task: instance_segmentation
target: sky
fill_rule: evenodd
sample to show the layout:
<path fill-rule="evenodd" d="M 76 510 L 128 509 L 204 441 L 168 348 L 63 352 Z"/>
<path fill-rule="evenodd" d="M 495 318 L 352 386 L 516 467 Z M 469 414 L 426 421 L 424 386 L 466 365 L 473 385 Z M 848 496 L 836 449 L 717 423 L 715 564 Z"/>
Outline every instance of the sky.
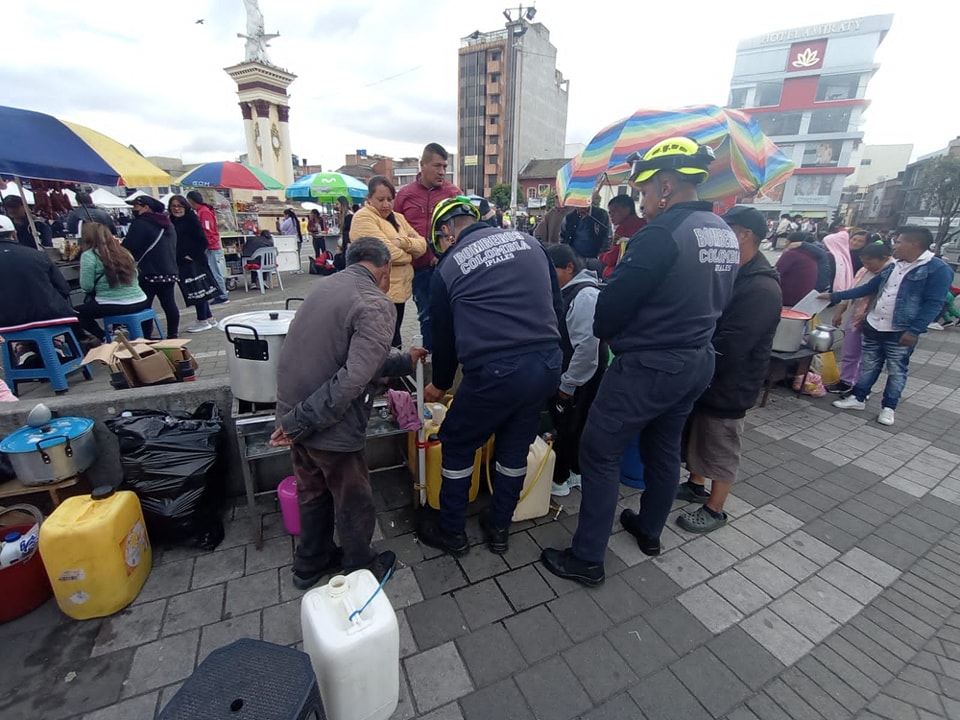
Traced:
<path fill-rule="evenodd" d="M 620 1 L 597 5 L 571 0 L 539 0 L 536 19 L 547 27 L 558 50 L 558 68 L 570 82 L 567 142 L 588 142 L 599 129 L 639 108 L 669 108 L 692 104 L 726 103 L 737 41 L 772 31 L 893 11 L 893 27 L 876 55 L 881 66 L 867 90 L 872 103 L 861 126 L 868 144 L 913 143 L 915 156 L 936 150 L 960 134 L 957 107 L 958 64 L 954 52 L 960 2 L 871 0 L 779 2 L 688 0 L 684 3 Z M 2 14 L 5 29 L 0 70 L 0 103 L 44 112 L 94 128 L 149 155 L 180 157 L 186 163 L 233 159 L 245 149 L 235 84 L 222 70 L 244 59 L 245 12 L 242 0 L 194 0 L 190 2 L 109 0 L 45 0 L 31 3 L 5 2 Z M 396 157 L 418 155 L 424 143 L 436 141 L 456 151 L 457 52 L 462 36 L 503 27 L 506 1 L 368 0 L 356 3 L 298 0 L 259 0 L 267 32 L 280 32 L 269 48 L 271 62 L 298 75 L 289 89 L 291 146 L 296 155 L 332 171 L 355 149 Z"/>

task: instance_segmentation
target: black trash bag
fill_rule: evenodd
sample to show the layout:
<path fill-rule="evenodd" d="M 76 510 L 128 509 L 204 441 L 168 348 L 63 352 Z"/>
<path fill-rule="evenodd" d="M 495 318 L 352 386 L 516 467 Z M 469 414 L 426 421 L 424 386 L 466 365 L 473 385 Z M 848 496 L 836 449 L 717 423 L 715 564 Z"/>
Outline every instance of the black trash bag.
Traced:
<path fill-rule="evenodd" d="M 213 551 L 225 535 L 220 511 L 224 503 L 226 487 L 223 469 L 218 461 L 223 432 L 223 423 L 217 406 L 209 401 L 203 404 L 192 414 L 142 410 L 128 411 L 105 423 L 118 439 L 124 478 L 120 489 L 135 491 L 140 501 L 151 541 L 157 544 L 190 545 Z"/>

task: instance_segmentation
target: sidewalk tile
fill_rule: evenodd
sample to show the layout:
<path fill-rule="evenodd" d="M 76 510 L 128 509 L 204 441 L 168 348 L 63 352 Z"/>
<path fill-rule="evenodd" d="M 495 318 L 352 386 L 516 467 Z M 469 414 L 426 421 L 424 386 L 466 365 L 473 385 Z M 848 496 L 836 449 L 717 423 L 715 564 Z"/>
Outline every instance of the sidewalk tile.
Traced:
<path fill-rule="evenodd" d="M 690 651 L 695 647 L 705 642 L 712 637 L 712 633 L 692 614 L 676 600 L 672 600 L 643 614 L 644 618 L 650 625 L 671 647 L 674 651 L 680 655 Z"/>
<path fill-rule="evenodd" d="M 758 642 L 740 627 L 735 626 L 728 629 L 707 643 L 707 647 L 735 674 L 752 689 L 756 691 L 784 669 L 784 665 Z"/>
<path fill-rule="evenodd" d="M 736 557 L 737 560 L 742 560 L 754 554 L 760 550 L 762 546 L 732 526 L 728 524 L 710 533 L 710 539 L 726 551 Z"/>
<path fill-rule="evenodd" d="M 708 585 L 714 590 L 728 603 L 738 609 L 741 613 L 748 615 L 759 609 L 771 601 L 771 597 L 736 570 L 732 569 L 708 581 Z"/>
<path fill-rule="evenodd" d="M 103 620 L 90 655 L 94 657 L 114 652 L 124 648 L 137 646 L 157 639 L 159 637 L 166 600 L 157 600 L 152 602 L 130 606 Z"/>
<path fill-rule="evenodd" d="M 509 567 L 501 556 L 487 551 L 485 547 L 481 546 L 471 550 L 468 554 L 456 559 L 470 583 L 474 583 L 507 571 Z"/>
<path fill-rule="evenodd" d="M 831 695 L 827 690 L 814 682 L 795 666 L 790 668 L 780 675 L 780 679 L 820 715 L 828 720 L 847 720 L 849 716 L 849 711 Z"/>
<path fill-rule="evenodd" d="M 226 593 L 225 617 L 236 616 L 277 604 L 280 600 L 278 578 L 278 572 L 275 568 L 260 573 L 250 574 L 238 579 L 227 582 Z"/>
<path fill-rule="evenodd" d="M 292 645 L 302 641 L 302 633 L 300 615 L 300 600 L 294 600 L 266 608 L 262 612 L 262 630 L 263 640 L 282 645 Z"/>
<path fill-rule="evenodd" d="M 414 638 L 419 648 L 428 649 L 469 633 L 469 628 L 455 599 L 447 594 L 415 604 L 405 609 L 407 620 Z"/>
<path fill-rule="evenodd" d="M 675 548 L 654 559 L 654 564 L 661 569 L 682 588 L 689 588 L 708 579 L 712 574 L 689 556 L 683 549 Z"/>
<path fill-rule="evenodd" d="M 480 630 L 458 638 L 456 642 L 462 658 L 477 688 L 481 688 L 508 677 L 525 668 L 527 664 L 518 648 L 503 625 L 498 623 L 484 627 Z"/>
<path fill-rule="evenodd" d="M 499 576 L 495 579 L 505 595 L 512 605 L 518 612 L 545 602 L 556 596 L 554 592 L 533 566 L 526 566 Z"/>
<path fill-rule="evenodd" d="M 688 654 L 671 665 L 670 669 L 687 688 L 714 717 L 720 717 L 745 699 L 750 693 L 750 689 L 738 679 L 736 675 L 705 647 L 701 647 Z"/>
<path fill-rule="evenodd" d="M 491 578 L 454 592 L 453 596 L 463 615 L 471 629 L 475 630 L 485 625 L 496 621 L 513 613 L 512 609 L 498 586 Z"/>
<path fill-rule="evenodd" d="M 204 660 L 210 652 L 241 638 L 250 638 L 259 640 L 261 636 L 261 615 L 260 610 L 243 615 L 234 617 L 202 628 L 200 647 L 197 660 L 198 664 Z"/>
<path fill-rule="evenodd" d="M 801 659 L 794 667 L 799 670 L 817 686 L 823 689 L 849 713 L 855 713 L 861 709 L 865 702 L 864 698 L 841 678 L 817 659 L 814 655 L 810 654 Z"/>
<path fill-rule="evenodd" d="M 460 702 L 462 707 L 464 720 L 489 720 L 493 718 L 498 718 L 514 720 L 535 720 L 534 716 L 512 678 L 507 678 L 498 683 L 479 690 L 462 698 Z"/>
<path fill-rule="evenodd" d="M 886 670 L 881 667 L 842 637 L 835 636 L 829 640 L 827 644 L 817 647 L 811 655 L 853 688 L 864 699 L 872 698 L 879 690 L 881 682 L 885 682 L 889 675 Z"/>
<path fill-rule="evenodd" d="M 762 546 L 766 546 L 771 544 L 782 538 L 787 533 L 770 525 L 755 515 L 755 513 L 751 513 L 736 520 L 731 525 Z"/>
<path fill-rule="evenodd" d="M 839 561 L 835 561 L 824 567 L 817 575 L 862 604 L 868 603 L 881 592 L 882 587 L 855 570 Z"/>
<path fill-rule="evenodd" d="M 699 564 L 712 574 L 721 572 L 737 562 L 738 558 L 729 552 L 717 541 L 710 537 L 700 537 L 684 546 L 684 551 Z"/>
<path fill-rule="evenodd" d="M 679 602 L 709 630 L 716 635 L 743 619 L 743 614 L 736 608 L 730 604 L 713 589 L 704 583 L 693 587 L 682 594 L 678 598 Z"/>
<path fill-rule="evenodd" d="M 612 622 L 592 598 L 592 592 L 581 588 L 548 603 L 547 607 L 574 642 L 580 642 L 601 633 L 612 626 Z"/>
<path fill-rule="evenodd" d="M 516 614 L 504 620 L 504 625 L 528 663 L 535 663 L 568 647 L 572 644 L 566 632 L 544 605 Z"/>
<path fill-rule="evenodd" d="M 775 505 L 771 504 L 757 509 L 754 513 L 758 518 L 781 531 L 787 533 L 797 530 L 803 526 L 803 521 L 795 517 L 784 511 Z"/>
<path fill-rule="evenodd" d="M 467 585 L 467 580 L 454 558 L 448 555 L 442 555 L 434 559 L 420 562 L 413 566 L 413 570 L 424 597 L 428 599 Z M 477 549 L 486 552 L 483 548 Z"/>
<path fill-rule="evenodd" d="M 134 718 L 153 718 L 158 705 L 158 691 L 128 699 L 102 709 L 85 714 L 82 720 L 130 720 Z"/>
<path fill-rule="evenodd" d="M 619 575 L 607 577 L 603 585 L 590 590 L 591 597 L 615 624 L 636 616 L 646 609 L 650 605 Z"/>
<path fill-rule="evenodd" d="M 842 555 L 839 561 L 883 586 L 889 585 L 900 576 L 900 571 L 865 551 L 859 548 L 855 548 Z"/>
<path fill-rule="evenodd" d="M 819 720 L 821 716 L 809 703 L 782 680 L 777 678 L 764 691 L 794 720 Z"/>
<path fill-rule="evenodd" d="M 645 680 L 641 680 L 639 684 L 630 690 L 630 694 L 647 720 L 670 720 L 678 718 L 685 720 L 710 720 L 711 716 L 690 692 L 686 689 L 669 669 L 665 669 Z"/>
<path fill-rule="evenodd" d="M 871 676 L 879 680 L 886 674 L 889 680 L 889 675 L 898 673 L 903 669 L 904 661 L 857 627 L 847 623 L 838 633 L 839 637 L 846 641 L 861 653 L 859 667 L 865 670 L 871 666 L 863 661 L 864 657 L 878 666 L 884 673 L 871 672 Z M 843 652 L 842 646 L 832 644 L 836 635 L 826 642 L 851 662 L 854 662 L 854 655 Z"/>
<path fill-rule="evenodd" d="M 636 704 L 628 693 L 621 693 L 583 716 L 583 720 L 617 720 L 634 719 L 639 718 L 639 709 Z"/>
<path fill-rule="evenodd" d="M 814 647 L 810 641 L 790 625 L 772 612 L 769 608 L 765 608 L 742 622 L 740 626 L 767 650 L 785 665 L 790 665 L 807 653 Z"/>
<path fill-rule="evenodd" d="M 839 552 L 833 548 L 805 532 L 801 530 L 789 535 L 785 540 L 786 544 L 817 565 L 822 567 L 839 556 Z"/>
<path fill-rule="evenodd" d="M 818 517 L 805 525 L 805 532 L 816 538 L 841 553 L 845 552 L 854 547 L 859 539 Z"/>
<path fill-rule="evenodd" d="M 384 591 L 389 598 L 394 609 L 402 609 L 422 601 L 424 598 L 413 570 L 409 567 L 395 570 L 392 574 L 389 582 L 385 587 Z"/>
<path fill-rule="evenodd" d="M 216 586 L 193 591 L 172 597 L 168 600 L 167 609 L 162 630 L 163 636 L 172 635 L 221 620 L 224 592 L 224 585 Z"/>
<path fill-rule="evenodd" d="M 793 578 L 780 570 L 767 560 L 759 556 L 754 556 L 738 564 L 734 569 L 744 576 L 762 590 L 772 597 L 778 597 L 792 588 L 797 584 Z"/>
<path fill-rule="evenodd" d="M 265 570 L 277 568 L 291 564 L 293 557 L 293 545 L 292 538 L 287 536 L 270 539 L 264 541 L 262 550 L 258 551 L 252 544 L 247 546 L 245 574 L 251 574 Z M 196 582 L 198 573 L 195 567 L 194 576 L 194 582 Z"/>
<path fill-rule="evenodd" d="M 176 562 L 154 565 L 142 589 L 132 604 L 137 605 L 186 592 L 189 588 L 194 566 L 194 558 Z"/>
<path fill-rule="evenodd" d="M 130 697 L 183 680 L 191 674 L 194 668 L 200 634 L 199 630 L 194 629 L 182 634 L 170 636 L 137 648 L 122 693 L 122 697 Z"/>
<path fill-rule="evenodd" d="M 796 580 L 801 581 L 818 571 L 818 566 L 799 553 L 792 549 L 784 542 L 778 542 L 762 551 L 760 555 L 782 571 Z"/>
<path fill-rule="evenodd" d="M 404 660 L 412 694 L 417 706 L 421 712 L 427 712 L 473 692 L 474 687 L 454 643 L 449 642 L 445 644 L 410 657 Z"/>
<path fill-rule="evenodd" d="M 636 539 L 624 530 L 611 535 L 607 548 L 623 561 L 627 566 L 631 567 L 652 558 L 642 553 L 639 548 Z"/>
<path fill-rule="evenodd" d="M 459 706 L 455 703 L 451 703 L 425 715 L 421 716 L 421 720 L 464 720 Z"/>
<path fill-rule="evenodd" d="M 848 621 L 863 609 L 863 604 L 849 596 L 819 576 L 815 576 L 797 586 L 796 592 L 816 607 L 821 610 L 841 624 Z"/>
<path fill-rule="evenodd" d="M 199 556 L 194 562 L 192 589 L 196 589 L 218 584 L 233 579 L 239 578 L 244 575 L 245 559 L 245 547 L 241 546 Z"/>
<path fill-rule="evenodd" d="M 592 707 L 591 700 L 565 662 L 558 656 L 520 672 L 515 677 L 517 684 L 536 717 L 560 720 L 577 717 Z"/>
<path fill-rule="evenodd" d="M 518 532 L 510 535 L 509 545 L 509 549 L 502 557 L 510 567 L 515 569 L 529 564 L 538 560 L 542 551 L 527 532 Z"/>
<path fill-rule="evenodd" d="M 645 563 L 622 572 L 620 576 L 651 605 L 657 605 L 677 595 L 683 589 L 659 567 L 652 563 Z"/>
<path fill-rule="evenodd" d="M 819 643 L 840 626 L 837 622 L 802 597 L 795 591 L 791 591 L 773 602 L 769 608 L 789 624 L 815 643 Z"/>
<path fill-rule="evenodd" d="M 608 640 L 602 635 L 597 635 L 563 652 L 563 657 L 594 703 L 602 702 L 611 696 L 628 688 L 638 681 L 638 678 Z"/>
<path fill-rule="evenodd" d="M 677 655 L 663 639 L 641 618 L 634 618 L 608 631 L 606 636 L 637 675 L 642 678 L 663 668 L 676 659 Z"/>

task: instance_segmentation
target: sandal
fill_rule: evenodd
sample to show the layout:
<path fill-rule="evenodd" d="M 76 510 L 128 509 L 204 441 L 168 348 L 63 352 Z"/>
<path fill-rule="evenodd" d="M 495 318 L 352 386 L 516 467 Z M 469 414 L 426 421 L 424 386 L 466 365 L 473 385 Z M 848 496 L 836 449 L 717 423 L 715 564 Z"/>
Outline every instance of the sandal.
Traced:
<path fill-rule="evenodd" d="M 681 513 L 677 518 L 677 525 L 687 532 L 702 534 L 708 533 L 721 527 L 727 524 L 728 518 L 727 513 L 721 513 L 720 516 L 715 516 L 704 506 L 691 513 Z"/>

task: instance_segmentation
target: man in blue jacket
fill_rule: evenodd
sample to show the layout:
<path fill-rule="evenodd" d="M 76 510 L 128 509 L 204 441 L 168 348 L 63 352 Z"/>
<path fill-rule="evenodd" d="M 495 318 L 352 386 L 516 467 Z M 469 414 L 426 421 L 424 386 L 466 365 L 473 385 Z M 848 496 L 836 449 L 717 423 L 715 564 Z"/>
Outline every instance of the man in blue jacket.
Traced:
<path fill-rule="evenodd" d="M 433 327 L 433 382 L 424 389 L 424 400 L 438 402 L 453 384 L 458 363 L 463 365 L 463 379 L 438 434 L 442 445 L 440 517 L 423 516 L 417 530 L 420 541 L 455 556 L 470 550 L 465 530 L 465 518 L 476 450 L 495 434 L 493 496 L 488 513 L 480 518 L 488 548 L 499 555 L 508 549 L 508 531 L 526 475 L 529 447 L 537 435 L 540 412 L 560 383 L 561 356 L 558 320 L 561 310 L 560 288 L 555 272 L 540 242 L 524 232 L 491 227 L 480 221 L 479 212 L 465 196 L 441 200 L 434 209 L 430 242 L 440 259 L 431 282 L 430 311 Z"/>
<path fill-rule="evenodd" d="M 837 409 L 864 410 L 867 398 L 886 363 L 888 372 L 877 422 L 889 426 L 895 423 L 895 410 L 906 384 L 909 362 L 919 337 L 941 311 L 944 297 L 952 283 L 954 273 L 948 265 L 929 250 L 934 238 L 928 229 L 917 226 L 900 227 L 894 243 L 893 257 L 897 261 L 888 265 L 868 283 L 842 292 L 820 295 L 834 303 L 842 300 L 870 296 L 875 296 L 862 328 L 862 354 L 860 378 L 848 396 L 832 403 Z"/>
<path fill-rule="evenodd" d="M 672 137 L 656 145 L 632 165 L 631 182 L 640 188 L 644 217 L 649 221 L 629 242 L 623 257 L 597 300 L 593 334 L 608 342 L 615 356 L 602 381 L 581 439 L 582 499 L 577 530 L 569 549 L 544 549 L 541 560 L 549 572 L 590 586 L 604 582 L 604 559 L 618 501 L 621 459 L 627 446 L 639 436 L 646 484 L 638 513 L 620 517 L 625 529 L 636 537 L 640 550 L 648 555 L 660 554 L 660 536 L 676 494 L 679 481 L 681 435 L 687 416 L 713 376 L 714 356 L 711 341 L 717 323 L 732 294 L 740 258 L 738 238 L 726 223 L 712 211 L 711 203 L 698 201 L 697 185 L 705 180 L 714 152 L 686 137 Z"/>

